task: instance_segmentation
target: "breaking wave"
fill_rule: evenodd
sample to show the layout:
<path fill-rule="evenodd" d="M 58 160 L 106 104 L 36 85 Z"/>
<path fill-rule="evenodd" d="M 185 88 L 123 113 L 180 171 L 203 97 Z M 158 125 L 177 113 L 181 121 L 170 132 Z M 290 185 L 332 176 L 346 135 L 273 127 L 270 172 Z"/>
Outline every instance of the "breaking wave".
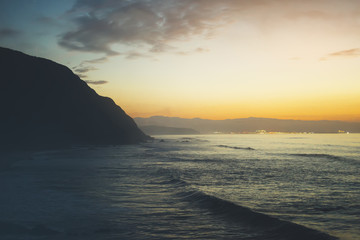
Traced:
<path fill-rule="evenodd" d="M 332 240 L 339 239 L 319 231 L 305 227 L 301 225 L 286 221 L 261 213 L 254 211 L 249 208 L 236 204 L 230 201 L 219 198 L 193 188 L 187 182 L 176 178 L 174 178 L 165 182 L 168 184 L 173 184 L 177 186 L 178 191 L 176 194 L 181 200 L 187 202 L 191 205 L 204 210 L 209 213 L 214 217 L 219 218 L 232 223 L 233 224 L 238 224 L 240 228 L 246 229 L 250 232 L 255 233 L 254 238 L 250 239 L 287 240 L 301 240 L 305 239 L 310 240 Z M 178 188 L 182 186 L 182 191 Z"/>
<path fill-rule="evenodd" d="M 222 145 L 217 145 L 217 147 L 226 148 L 241 150 L 255 150 L 254 148 L 248 147 L 238 147 L 234 146 Z"/>

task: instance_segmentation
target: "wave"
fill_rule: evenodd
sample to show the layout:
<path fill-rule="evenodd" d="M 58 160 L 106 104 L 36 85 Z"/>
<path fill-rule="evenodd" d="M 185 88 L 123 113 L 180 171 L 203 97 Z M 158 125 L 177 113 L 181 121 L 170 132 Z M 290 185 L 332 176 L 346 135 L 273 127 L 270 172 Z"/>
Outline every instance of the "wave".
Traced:
<path fill-rule="evenodd" d="M 222 145 L 217 145 L 217 147 L 226 148 L 228 148 L 240 150 L 255 150 L 254 148 L 248 147 L 238 147 L 234 146 Z"/>
<path fill-rule="evenodd" d="M 192 190 L 194 191 L 185 192 L 180 194 L 182 199 L 192 203 L 199 207 L 207 210 L 216 216 L 218 216 L 233 223 L 238 223 L 257 233 L 258 236 L 254 239 L 298 240 L 302 239 L 313 240 L 332 240 L 339 239 L 325 233 L 312 229 L 287 221 L 282 220 L 262 213 L 256 212 L 246 207 L 241 206 L 234 203 L 205 193 L 200 191 Z"/>
<path fill-rule="evenodd" d="M 297 154 L 289 154 L 287 155 L 294 156 L 304 157 L 311 158 L 323 158 L 336 161 L 340 161 L 346 163 L 354 165 L 360 165 L 360 161 L 351 158 L 343 157 L 338 156 L 329 154 L 312 154 L 301 153 Z"/>
<path fill-rule="evenodd" d="M 206 142 L 210 142 L 207 140 L 198 138 L 188 137 L 182 137 L 181 139 L 180 137 L 180 142 L 201 142 L 205 143 Z"/>
<path fill-rule="evenodd" d="M 235 204 L 233 202 L 216 197 L 195 189 L 187 182 L 176 177 L 171 176 L 171 180 L 165 181 L 163 183 L 177 186 L 177 190 L 175 194 L 183 201 L 189 202 L 191 205 L 205 210 L 213 216 L 229 222 L 232 224 L 239 224 L 239 229 L 243 229 L 245 231 L 252 232 L 256 237 L 250 239 L 273 240 L 301 240 L 305 239 L 310 240 L 334 240 L 339 238 L 334 237 L 322 232 L 302 226 L 298 224 L 283 220 L 261 213 L 254 211 L 249 208 Z"/>
<path fill-rule="evenodd" d="M 173 178 L 169 180 L 162 181 L 161 184 L 170 184 L 178 187 L 181 186 L 188 186 L 189 184 L 185 181 L 181 180 L 177 178 Z"/>
<path fill-rule="evenodd" d="M 336 206 L 334 207 L 315 207 L 314 210 L 322 212 L 330 212 L 334 211 L 345 210 L 345 207 L 341 206 Z"/>
<path fill-rule="evenodd" d="M 297 156 L 313 158 L 315 157 L 316 158 L 326 158 L 336 160 L 344 159 L 343 158 L 338 156 L 327 154 L 309 154 L 301 153 L 299 154 L 289 154 L 292 156 Z"/>

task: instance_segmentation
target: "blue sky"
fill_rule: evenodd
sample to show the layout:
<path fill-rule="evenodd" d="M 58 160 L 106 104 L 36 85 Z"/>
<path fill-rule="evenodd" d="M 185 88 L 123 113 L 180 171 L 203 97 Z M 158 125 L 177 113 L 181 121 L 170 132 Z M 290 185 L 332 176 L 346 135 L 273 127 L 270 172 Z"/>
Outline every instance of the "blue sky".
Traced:
<path fill-rule="evenodd" d="M 79 59 L 72 61 L 67 60 L 67 53 L 57 45 L 58 39 L 60 34 L 68 28 L 66 13 L 74 5 L 74 0 L 64 0 L 60 1 L 48 0 L 14 0 L 12 1 L 0 0 L 0 28 L 4 34 L 0 34 L 0 45 L 25 52 L 29 54 L 49 58 L 60 63 L 69 65 L 74 64 L 81 59 Z"/>

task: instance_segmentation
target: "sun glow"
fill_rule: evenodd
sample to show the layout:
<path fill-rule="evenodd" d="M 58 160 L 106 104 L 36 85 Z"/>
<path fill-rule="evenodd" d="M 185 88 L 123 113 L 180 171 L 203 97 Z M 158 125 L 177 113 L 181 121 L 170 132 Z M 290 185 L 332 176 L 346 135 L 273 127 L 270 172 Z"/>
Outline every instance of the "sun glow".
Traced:
<path fill-rule="evenodd" d="M 334 119 L 352 121 L 360 121 L 360 70 L 360 40 L 359 1 L 339 1 L 328 4 L 323 1 L 290 1 L 286 4 L 282 1 L 190 1 L 169 1 L 165 2 L 151 1 L 147 4 L 141 0 L 136 5 L 130 1 L 127 7 L 116 1 L 103 5 L 87 2 L 68 0 L 61 9 L 37 8 L 33 14 L 42 16 L 47 10 L 59 18 L 43 18 L 37 22 L 30 22 L 28 13 L 19 18 L 4 13 L 0 26 L 0 43 L 38 56 L 47 57 L 70 67 L 93 87 L 99 94 L 111 97 L 133 117 L 158 115 L 220 119 L 256 116 L 261 117 L 307 119 Z M 17 6 L 3 4 L 2 9 L 12 10 Z M 43 31 L 44 37 L 39 41 L 37 32 Z M 34 30 L 30 35 L 28 29 Z M 20 45 L 21 41 L 29 43 Z"/>

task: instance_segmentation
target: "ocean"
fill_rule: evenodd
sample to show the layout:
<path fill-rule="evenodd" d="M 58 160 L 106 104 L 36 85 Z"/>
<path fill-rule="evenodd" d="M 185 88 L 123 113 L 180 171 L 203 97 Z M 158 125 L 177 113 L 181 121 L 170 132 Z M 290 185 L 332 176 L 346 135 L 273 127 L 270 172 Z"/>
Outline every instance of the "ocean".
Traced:
<path fill-rule="evenodd" d="M 158 136 L 154 141 L 138 145 L 118 146 L 78 146 L 68 149 L 2 154 L 0 176 L 0 239 L 179 239 L 241 239 L 245 240 L 288 239 L 311 240 L 332 239 L 351 240 L 360 239 L 360 134 L 236 134 L 226 135 Z"/>

